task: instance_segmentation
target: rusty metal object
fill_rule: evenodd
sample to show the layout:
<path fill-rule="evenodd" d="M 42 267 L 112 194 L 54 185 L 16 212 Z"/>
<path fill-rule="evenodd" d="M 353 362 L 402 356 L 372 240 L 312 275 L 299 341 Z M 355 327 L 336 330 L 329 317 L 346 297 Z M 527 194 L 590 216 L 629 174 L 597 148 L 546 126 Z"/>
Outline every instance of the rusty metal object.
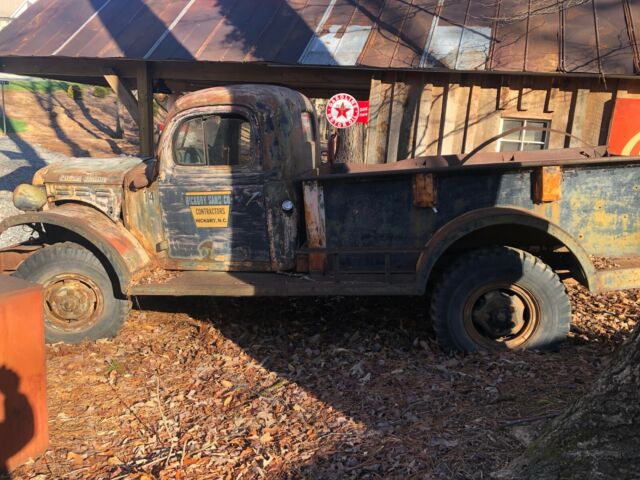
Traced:
<path fill-rule="evenodd" d="M 534 191 L 534 202 L 537 204 L 553 202 L 559 201 L 561 198 L 562 186 L 562 168 L 557 166 L 552 167 L 541 167 L 535 170 Z"/>
<path fill-rule="evenodd" d="M 413 206 L 421 208 L 434 208 L 437 202 L 437 192 L 435 186 L 434 178 L 433 174 L 415 174 L 413 177 Z"/>
<path fill-rule="evenodd" d="M 309 248 L 322 248 L 326 247 L 326 241 L 324 195 L 322 187 L 318 182 L 305 182 L 303 185 L 305 213 L 305 221 L 307 233 L 307 240 Z M 324 272 L 326 269 L 327 256 L 323 253 L 318 252 L 316 253 L 309 253 L 309 271 L 314 272 Z"/>
<path fill-rule="evenodd" d="M 615 267 L 598 270 L 596 274 L 595 284 L 592 290 L 596 292 L 606 292 L 625 289 L 639 288 L 640 282 L 640 257 L 628 257 L 626 258 L 610 258 L 611 263 L 615 264 Z"/>
<path fill-rule="evenodd" d="M 467 155 L 449 155 L 422 157 L 418 157 L 385 164 L 336 164 L 332 166 L 326 165 L 309 174 L 299 177 L 303 181 L 308 181 L 351 178 L 358 176 L 369 177 L 403 175 L 418 173 L 453 173 L 491 171 L 503 171 L 521 167 L 572 166 L 609 165 L 613 167 L 619 164 L 640 164 L 640 157 L 613 157 L 605 156 L 606 148 L 600 147 L 594 149 L 558 149 L 529 152 L 481 152 L 468 161 L 464 161 Z"/>
<path fill-rule="evenodd" d="M 82 331 L 94 325 L 102 313 L 104 304 L 104 298 L 98 285 L 90 278 L 80 274 L 74 273 L 58 275 L 48 280 L 44 286 L 44 297 L 45 317 L 55 328 L 68 333 Z"/>
<path fill-rule="evenodd" d="M 567 247 L 571 254 L 575 256 L 582 274 L 588 287 L 593 290 L 596 286 L 596 270 L 588 254 L 581 245 L 578 240 L 547 219 L 534 215 L 526 210 L 504 207 L 493 207 L 491 208 L 473 210 L 450 221 L 436 232 L 429 240 L 417 263 L 418 281 L 425 285 L 432 272 L 433 268 L 442 254 L 446 252 L 454 243 L 466 236 L 482 229 L 495 226 L 506 225 L 511 229 L 527 227 L 547 234 L 556 239 L 558 243 Z"/>
<path fill-rule="evenodd" d="M 265 85 L 240 85 L 208 89 L 181 97 L 167 119 L 167 127 L 160 138 L 159 155 L 161 160 L 158 183 L 164 233 L 168 239 L 181 239 L 170 243 L 167 258 L 161 261 L 161 266 L 171 269 L 231 271 L 235 270 L 274 271 L 292 270 L 295 265 L 295 249 L 298 245 L 298 226 L 302 213 L 302 199 L 295 184 L 295 177 L 304 171 L 315 168 L 320 157 L 319 144 L 315 138 L 310 141 L 304 133 L 301 120 L 303 114 L 315 117 L 313 105 L 304 95 L 285 88 Z M 240 166 L 215 165 L 201 166 L 183 166 L 175 164 L 173 142 L 177 128 L 190 119 L 213 115 L 232 116 L 246 120 L 252 131 L 251 136 L 249 164 Z M 195 211 L 185 203 L 188 196 L 202 197 L 202 201 L 218 201 L 206 196 L 223 195 L 229 224 L 224 228 L 208 228 L 204 225 L 184 221 L 184 214 L 193 215 Z M 281 207 L 286 200 L 293 204 L 293 211 L 284 211 Z"/>
<path fill-rule="evenodd" d="M 124 191 L 123 186 L 127 174 L 134 168 L 144 164 L 143 159 L 135 157 L 123 157 L 125 158 L 101 159 L 73 159 L 46 167 L 39 175 L 40 180 L 45 184 L 48 198 L 50 203 L 59 204 L 69 202 L 86 204 L 98 209 L 107 215 L 116 222 L 120 217 Z"/>
<path fill-rule="evenodd" d="M 78 235 L 94 245 L 106 258 L 112 266 L 119 280 L 121 289 L 125 292 L 136 273 L 149 266 L 151 260 L 148 254 L 136 239 L 120 224 L 115 223 L 103 214 L 91 208 L 79 205 L 67 204 L 45 212 L 39 212 L 27 213 L 8 218 L 0 223 L 0 233 L 11 227 L 20 225 L 41 224 L 61 227 Z"/>
<path fill-rule="evenodd" d="M 13 273 L 23 261 L 34 252 L 44 247 L 43 243 L 34 245 L 25 244 L 23 245 L 17 245 L 0 249 L 0 273 Z"/>
<path fill-rule="evenodd" d="M 0 405 L 0 467 L 15 468 L 30 458 L 41 454 L 48 447 L 48 429 L 44 335 L 44 321 L 42 307 L 42 287 L 16 278 L 0 275 L 0 366 L 0 395 L 3 399 Z"/>
<path fill-rule="evenodd" d="M 491 350 L 502 349 L 516 349 L 520 347 L 533 335 L 540 321 L 540 308 L 532 295 L 520 286 L 516 285 L 497 282 L 490 282 L 473 292 L 464 306 L 463 315 L 463 323 L 466 331 L 475 343 Z"/>
<path fill-rule="evenodd" d="M 155 283 L 139 283 L 132 286 L 129 293 L 133 295 L 172 296 L 221 296 L 240 297 L 263 296 L 305 296 L 360 295 L 420 295 L 424 293 L 418 286 L 412 283 L 416 275 L 408 275 L 395 279 L 394 283 L 388 283 L 382 275 L 374 276 L 367 274 L 353 275 L 338 281 L 332 276 L 324 276 L 317 278 L 307 275 L 287 275 L 270 272 L 233 272 L 191 271 L 189 272 L 177 272 L 172 278 Z"/>
<path fill-rule="evenodd" d="M 639 21 L 640 10 L 633 2 L 618 2 L 613 0 L 587 1 L 574 6 L 532 10 L 528 3 L 515 0 L 493 0 L 480 3 L 469 0 L 416 0 L 412 2 L 361 2 L 343 3 L 331 1 L 276 0 L 271 2 L 186 0 L 156 3 L 150 0 L 134 3 L 124 0 L 107 0 L 94 4 L 78 4 L 70 0 L 49 0 L 31 8 L 0 33 L 0 56 L 117 59 L 156 61 L 186 61 L 244 63 L 257 62 L 282 66 L 320 65 L 359 68 L 388 68 L 406 70 L 445 70 L 554 73 L 561 72 L 635 76 L 638 59 L 634 27 Z M 71 7 L 75 10 L 72 19 L 66 13 Z"/>

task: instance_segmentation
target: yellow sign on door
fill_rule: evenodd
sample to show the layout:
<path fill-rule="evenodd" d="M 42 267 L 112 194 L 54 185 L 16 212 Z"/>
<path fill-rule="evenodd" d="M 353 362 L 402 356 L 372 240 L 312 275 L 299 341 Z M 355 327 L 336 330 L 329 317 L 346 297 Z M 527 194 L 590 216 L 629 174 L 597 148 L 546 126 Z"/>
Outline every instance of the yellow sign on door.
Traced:
<path fill-rule="evenodd" d="M 228 227 L 230 209 L 231 207 L 231 191 L 220 191 L 218 192 L 190 192 L 186 193 L 186 202 L 190 209 L 197 228 L 224 228 Z"/>

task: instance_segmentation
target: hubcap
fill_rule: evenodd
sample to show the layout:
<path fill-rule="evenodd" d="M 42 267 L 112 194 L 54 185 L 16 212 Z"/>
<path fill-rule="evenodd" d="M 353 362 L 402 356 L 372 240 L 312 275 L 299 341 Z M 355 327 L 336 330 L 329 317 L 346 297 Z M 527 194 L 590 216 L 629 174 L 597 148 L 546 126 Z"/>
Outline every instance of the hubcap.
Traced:
<path fill-rule="evenodd" d="M 534 332 L 539 322 L 539 307 L 534 297 L 522 287 L 515 285 L 492 283 L 476 290 L 469 298 L 464 307 L 464 325 L 467 332 L 476 343 L 488 349 L 517 348 L 526 342 Z"/>
<path fill-rule="evenodd" d="M 90 278 L 79 274 L 65 274 L 54 277 L 44 285 L 44 292 L 46 320 L 51 326 L 66 332 L 71 332 L 85 330 L 96 322 L 102 312 L 103 306 L 103 298 L 99 288 Z"/>

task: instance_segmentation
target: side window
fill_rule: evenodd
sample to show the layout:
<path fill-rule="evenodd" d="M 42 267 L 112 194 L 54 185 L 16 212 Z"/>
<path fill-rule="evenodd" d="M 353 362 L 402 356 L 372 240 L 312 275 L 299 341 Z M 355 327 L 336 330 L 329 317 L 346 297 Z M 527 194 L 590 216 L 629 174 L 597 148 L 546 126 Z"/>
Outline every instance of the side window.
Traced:
<path fill-rule="evenodd" d="M 174 142 L 174 158 L 176 164 L 188 166 L 197 165 L 202 166 L 207 165 L 203 139 L 204 139 L 202 118 L 194 118 L 185 121 L 181 124 L 177 132 Z"/>
<path fill-rule="evenodd" d="M 249 121 L 239 115 L 208 115 L 187 120 L 182 123 L 177 132 L 174 143 L 174 156 L 176 164 L 187 166 L 191 165 L 210 166 L 243 166 L 252 164 L 251 137 L 251 125 Z"/>

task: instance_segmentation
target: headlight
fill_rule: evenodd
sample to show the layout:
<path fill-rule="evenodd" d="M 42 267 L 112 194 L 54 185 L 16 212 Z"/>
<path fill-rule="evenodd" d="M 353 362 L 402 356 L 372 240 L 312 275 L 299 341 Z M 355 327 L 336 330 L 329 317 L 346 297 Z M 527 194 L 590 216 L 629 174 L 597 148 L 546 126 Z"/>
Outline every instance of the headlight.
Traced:
<path fill-rule="evenodd" d="M 47 194 L 44 186 L 36 186 L 28 184 L 21 184 L 13 191 L 13 203 L 16 208 L 23 211 L 35 211 L 41 209 L 47 202 Z"/>

